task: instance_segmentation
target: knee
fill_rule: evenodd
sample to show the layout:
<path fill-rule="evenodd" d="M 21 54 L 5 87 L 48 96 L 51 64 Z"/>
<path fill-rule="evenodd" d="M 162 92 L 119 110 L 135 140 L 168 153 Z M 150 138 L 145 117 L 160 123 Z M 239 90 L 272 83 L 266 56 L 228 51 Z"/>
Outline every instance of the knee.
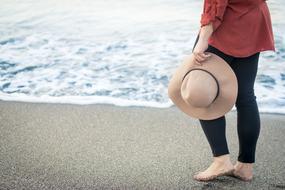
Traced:
<path fill-rule="evenodd" d="M 235 105 L 237 109 L 241 107 L 246 107 L 251 106 L 256 104 L 256 97 L 254 93 L 254 91 L 250 91 L 252 92 L 245 93 L 241 93 L 239 94 L 238 92 L 237 98 L 235 104 Z"/>

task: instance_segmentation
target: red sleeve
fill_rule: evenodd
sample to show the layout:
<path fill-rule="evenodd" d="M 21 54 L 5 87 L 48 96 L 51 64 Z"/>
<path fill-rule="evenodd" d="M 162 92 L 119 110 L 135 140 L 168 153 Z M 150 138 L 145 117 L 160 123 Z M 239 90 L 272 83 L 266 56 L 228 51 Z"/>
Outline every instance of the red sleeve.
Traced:
<path fill-rule="evenodd" d="M 228 0 L 204 0 L 204 5 L 203 12 L 201 15 L 201 19 L 200 21 L 201 27 L 210 23 L 211 21 L 213 25 L 213 31 L 215 31 L 219 26 L 222 22 L 224 13 L 226 8 L 228 4 Z"/>

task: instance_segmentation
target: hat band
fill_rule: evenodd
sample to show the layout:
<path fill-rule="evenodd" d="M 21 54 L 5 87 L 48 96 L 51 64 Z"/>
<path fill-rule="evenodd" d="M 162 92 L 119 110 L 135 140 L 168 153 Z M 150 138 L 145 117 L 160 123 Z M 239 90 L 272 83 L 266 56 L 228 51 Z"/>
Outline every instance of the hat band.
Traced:
<path fill-rule="evenodd" d="M 183 81 L 187 74 L 189 74 L 191 71 L 196 70 L 201 70 L 206 72 L 210 74 L 214 79 L 217 85 L 217 92 L 215 97 L 212 102 L 214 102 L 218 96 L 219 94 L 220 88 L 219 90 L 219 85 L 218 81 L 214 75 L 210 72 L 204 69 L 199 68 L 195 68 L 190 70 L 183 76 L 182 81 Z"/>

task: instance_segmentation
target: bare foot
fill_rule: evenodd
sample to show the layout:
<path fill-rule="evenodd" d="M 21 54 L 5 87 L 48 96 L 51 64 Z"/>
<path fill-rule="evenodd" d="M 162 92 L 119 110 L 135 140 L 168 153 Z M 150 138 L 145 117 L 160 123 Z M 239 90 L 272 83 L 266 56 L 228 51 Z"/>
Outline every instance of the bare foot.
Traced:
<path fill-rule="evenodd" d="M 214 160 L 210 166 L 205 170 L 194 175 L 194 179 L 196 180 L 203 181 L 207 181 L 212 180 L 219 176 L 227 175 L 233 172 L 234 168 L 234 167 L 230 160 L 229 154 L 225 154 L 227 155 L 217 156 L 219 157 L 214 157 Z"/>
<path fill-rule="evenodd" d="M 237 161 L 235 165 L 234 166 L 234 170 L 232 174 L 236 177 L 244 181 L 248 181 L 252 180 L 253 176 L 253 164 L 251 163 L 245 163 Z"/>

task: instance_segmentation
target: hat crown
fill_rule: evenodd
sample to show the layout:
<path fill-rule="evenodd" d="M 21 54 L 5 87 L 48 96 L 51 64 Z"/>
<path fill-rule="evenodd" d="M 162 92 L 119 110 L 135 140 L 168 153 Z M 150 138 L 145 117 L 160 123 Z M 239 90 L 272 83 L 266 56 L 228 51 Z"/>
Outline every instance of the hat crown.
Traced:
<path fill-rule="evenodd" d="M 177 69 L 174 73 L 169 83 L 168 88 L 168 94 L 173 103 L 182 111 L 191 117 L 208 120 L 214 119 L 224 115 L 232 108 L 236 101 L 238 92 L 238 82 L 234 72 L 231 67 L 224 59 L 212 52 L 206 52 L 211 55 L 209 58 L 204 61 L 202 65 L 196 65 L 193 53 L 183 59 L 183 63 L 179 65 Z M 211 80 L 194 77 L 193 73 L 198 73 L 203 74 Z M 210 94 L 210 96 L 215 98 L 211 101 L 212 98 L 207 98 L 207 94 Z M 192 104 L 200 106 L 211 105 L 207 107 L 198 107 Z M 209 75 L 206 75 L 207 73 L 203 73 L 201 69 L 208 73 Z M 198 80 L 194 83 L 193 85 L 193 80 Z M 213 81 L 216 82 L 214 86 Z M 206 102 L 204 105 L 201 103 Z M 200 71 L 196 71 L 198 68 Z M 213 80 L 209 77 L 213 77 Z M 201 91 L 201 86 L 203 86 Z M 215 89 L 217 86 L 217 90 Z"/>
<path fill-rule="evenodd" d="M 213 75 L 207 71 L 206 71 L 202 69 L 192 69 L 186 74 L 181 86 L 181 95 L 184 100 L 188 105 L 191 104 L 192 106 L 199 107 L 207 107 L 211 105 L 217 96 L 218 94 L 218 84 Z"/>

